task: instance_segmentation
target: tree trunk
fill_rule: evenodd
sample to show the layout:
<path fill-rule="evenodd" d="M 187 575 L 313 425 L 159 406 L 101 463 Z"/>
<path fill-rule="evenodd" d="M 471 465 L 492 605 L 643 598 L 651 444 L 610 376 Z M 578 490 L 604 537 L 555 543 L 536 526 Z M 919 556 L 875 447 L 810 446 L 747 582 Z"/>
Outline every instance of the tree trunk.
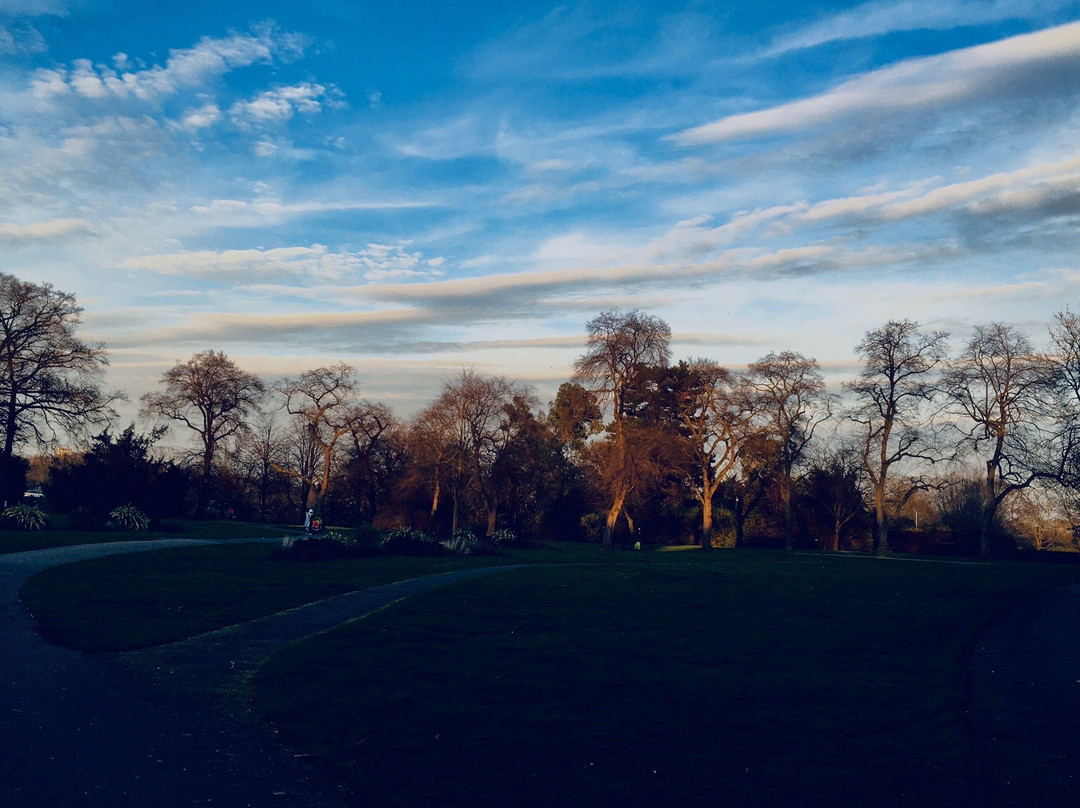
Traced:
<path fill-rule="evenodd" d="M 794 531 L 792 501 L 791 482 L 790 477 L 781 480 L 779 488 L 779 492 L 783 508 L 784 520 L 784 532 L 785 550 L 794 550 Z"/>
<path fill-rule="evenodd" d="M 432 521 L 435 519 L 439 504 L 440 494 L 440 483 L 438 477 L 436 477 L 435 482 L 430 513 Z"/>
<path fill-rule="evenodd" d="M 707 494 L 702 499 L 703 510 L 702 523 L 701 550 L 706 551 L 711 550 L 711 544 L 713 520 L 712 497 Z"/>
<path fill-rule="evenodd" d="M 613 550 L 613 535 L 618 518 L 622 511 L 624 506 L 627 492 L 621 487 L 616 494 L 608 513 L 602 541 L 602 549 L 607 550 Z"/>
<path fill-rule="evenodd" d="M 889 554 L 890 550 L 888 542 L 888 527 L 884 509 L 884 493 L 882 487 L 875 487 L 875 509 L 876 531 L 874 545 L 874 551 L 876 555 L 883 556 Z"/>

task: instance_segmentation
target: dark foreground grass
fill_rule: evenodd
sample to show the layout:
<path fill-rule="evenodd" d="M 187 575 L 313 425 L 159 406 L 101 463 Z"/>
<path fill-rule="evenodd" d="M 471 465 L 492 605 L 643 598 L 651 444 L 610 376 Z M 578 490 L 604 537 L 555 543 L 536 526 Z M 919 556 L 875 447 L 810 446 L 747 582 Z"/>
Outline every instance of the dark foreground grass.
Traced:
<path fill-rule="evenodd" d="M 216 521 L 185 521 L 177 523 L 177 529 L 141 532 L 72 530 L 63 528 L 32 531 L 0 529 L 0 554 L 86 544 L 97 544 L 118 541 L 136 541 L 165 538 L 214 539 L 236 539 L 266 537 L 290 532 L 296 532 L 296 528 L 220 520 Z"/>
<path fill-rule="evenodd" d="M 514 562 L 506 557 L 417 558 L 391 557 L 365 558 L 327 562 L 298 562 L 280 558 L 277 544 L 225 544 L 120 555 L 54 567 L 29 578 L 19 595 L 34 615 L 42 631 L 54 641 L 86 652 L 131 650 L 171 642 L 328 597 L 394 581 L 475 565 Z"/>
<path fill-rule="evenodd" d="M 255 708 L 291 744 L 344 784 L 358 806 L 599 806 L 971 806 L 988 804 L 990 781 L 981 745 L 965 726 L 965 660 L 977 636 L 1003 609 L 1039 590 L 1078 580 L 1078 568 L 1016 564 L 958 564 L 758 553 L 717 553 L 710 559 L 655 555 L 644 564 L 516 570 L 434 591 L 276 654 L 252 681 Z"/>

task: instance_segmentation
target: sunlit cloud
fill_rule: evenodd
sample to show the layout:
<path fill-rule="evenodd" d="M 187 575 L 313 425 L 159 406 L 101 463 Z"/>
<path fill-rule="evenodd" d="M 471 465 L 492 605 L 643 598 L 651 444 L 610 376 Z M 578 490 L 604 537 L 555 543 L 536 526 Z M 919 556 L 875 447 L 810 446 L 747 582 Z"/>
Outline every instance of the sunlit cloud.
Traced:
<path fill-rule="evenodd" d="M 24 225 L 8 223 L 0 223 L 0 244 L 11 247 L 23 246 L 28 244 L 70 240 L 94 235 L 95 231 L 90 223 L 82 219 L 61 219 Z"/>
<path fill-rule="evenodd" d="M 989 97 L 1008 97 L 1024 91 L 1028 84 L 1022 80 L 1030 73 L 1037 72 L 1048 84 L 1072 95 L 1080 91 L 1077 77 L 1080 70 L 1080 22 L 934 56 L 910 60 L 848 80 L 826 93 L 761 110 L 728 116 L 717 121 L 683 131 L 673 139 L 684 146 L 789 133 L 854 115 L 900 113 L 937 108 Z"/>

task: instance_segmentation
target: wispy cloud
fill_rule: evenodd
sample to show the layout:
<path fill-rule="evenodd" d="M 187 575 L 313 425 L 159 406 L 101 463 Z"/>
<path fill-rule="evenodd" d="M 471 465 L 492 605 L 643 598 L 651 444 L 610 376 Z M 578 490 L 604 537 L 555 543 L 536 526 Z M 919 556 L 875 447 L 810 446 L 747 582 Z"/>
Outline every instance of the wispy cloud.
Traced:
<path fill-rule="evenodd" d="M 1072 96 L 1080 92 L 1080 22 L 930 57 L 909 60 L 848 80 L 826 93 L 758 111 L 730 115 L 708 124 L 694 127 L 673 136 L 674 142 L 686 146 L 790 133 L 856 115 L 902 113 L 932 109 L 965 102 L 1015 96 L 1033 90 L 1035 75 L 1046 79 L 1043 88 Z"/>
<path fill-rule="evenodd" d="M 94 227 L 87 221 L 82 219 L 59 219 L 25 225 L 19 225 L 11 223 L 0 224 L 0 244 L 12 247 L 17 247 L 37 243 L 63 241 L 95 235 Z"/>
<path fill-rule="evenodd" d="M 270 26 L 263 26 L 254 34 L 237 34 L 223 38 L 204 37 L 194 47 L 172 50 L 165 64 L 141 69 L 131 69 L 94 63 L 87 59 L 76 59 L 69 68 L 39 69 L 32 78 L 32 90 L 35 96 L 44 100 L 73 94 L 88 99 L 137 99 L 143 101 L 157 101 L 183 91 L 201 87 L 235 69 L 256 64 L 270 64 L 276 59 L 292 60 L 300 55 L 307 43 L 307 37 L 278 31 Z M 127 64 L 126 56 L 120 55 L 119 64 Z"/>
<path fill-rule="evenodd" d="M 951 29 L 996 23 L 1007 20 L 1020 19 L 1052 10 L 1066 4 L 1062 2 L 1037 3 L 1012 0 L 994 0 L 990 2 L 968 3 L 943 2 L 939 0 L 869 1 L 846 11 L 826 16 L 816 22 L 776 37 L 768 48 L 758 56 L 772 57 L 798 50 L 803 50 L 842 41 L 872 37 L 901 32 Z"/>

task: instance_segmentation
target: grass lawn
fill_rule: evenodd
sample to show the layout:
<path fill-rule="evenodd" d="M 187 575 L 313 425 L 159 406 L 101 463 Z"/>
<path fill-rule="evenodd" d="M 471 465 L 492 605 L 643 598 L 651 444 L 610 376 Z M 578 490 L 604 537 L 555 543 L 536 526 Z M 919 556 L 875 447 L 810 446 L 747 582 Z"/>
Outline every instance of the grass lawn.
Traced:
<path fill-rule="evenodd" d="M 171 642 L 320 599 L 381 584 L 467 566 L 514 563 L 509 557 L 451 557 L 429 558 L 384 557 L 318 562 L 297 562 L 277 558 L 279 544 L 225 544 L 119 555 L 50 568 L 29 578 L 19 595 L 34 615 L 44 633 L 58 643 L 85 651 L 114 651 L 135 649 Z"/>
<path fill-rule="evenodd" d="M 0 554 L 35 550 L 54 547 L 104 543 L 108 542 L 168 538 L 214 539 L 255 538 L 275 535 L 299 529 L 223 520 L 219 521 L 185 521 L 177 523 L 181 529 L 173 531 L 143 532 L 69 530 L 63 528 L 32 531 L 0 529 Z"/>
<path fill-rule="evenodd" d="M 21 594 L 50 635 L 83 649 L 120 650 L 166 642 L 346 591 L 467 565 L 557 562 L 463 582 L 427 593 L 279 652 L 258 672 L 251 684 L 254 708 L 288 743 L 348 789 L 359 806 L 501 806 L 513 804 L 661 806 L 963 806 L 989 804 L 985 749 L 964 723 L 966 659 L 977 637 L 996 616 L 1038 591 L 1080 581 L 1079 565 L 1014 563 L 975 564 L 768 552 L 652 552 L 603 554 L 591 547 L 569 545 L 562 551 L 521 551 L 508 558 L 371 558 L 301 563 L 276 559 L 274 546 L 237 544 L 118 556 L 49 569 L 28 581 Z"/>
<path fill-rule="evenodd" d="M 1070 565 L 988 564 L 719 552 L 706 559 L 684 554 L 646 554 L 632 563 L 519 570 L 463 583 L 429 593 L 283 651 L 263 666 L 252 684 L 255 708 L 295 748 L 344 783 L 358 806 L 618 805 L 623 806 L 966 806 L 983 804 L 990 781 L 984 750 L 965 725 L 965 662 L 977 636 L 997 614 L 1040 589 L 1080 581 L 1080 568 Z"/>

